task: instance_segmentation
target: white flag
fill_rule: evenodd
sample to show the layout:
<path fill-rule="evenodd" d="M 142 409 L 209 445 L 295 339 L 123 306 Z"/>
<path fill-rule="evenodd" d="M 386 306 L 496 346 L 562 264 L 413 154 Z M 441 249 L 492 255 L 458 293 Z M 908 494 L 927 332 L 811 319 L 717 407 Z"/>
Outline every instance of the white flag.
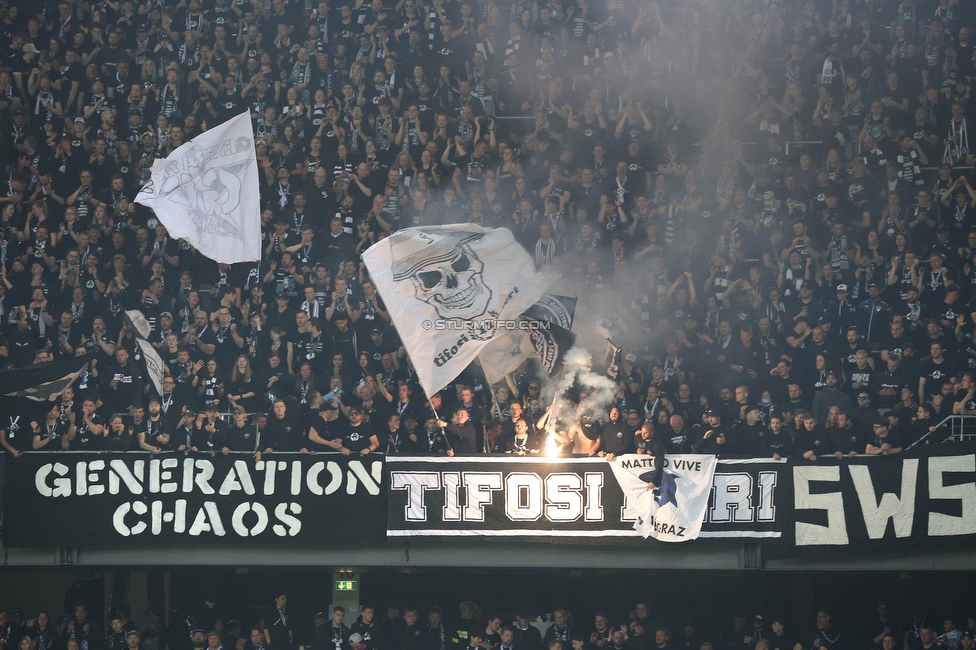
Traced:
<path fill-rule="evenodd" d="M 140 338 L 135 339 L 141 351 L 146 363 L 147 373 L 158 395 L 163 396 L 162 384 L 164 373 L 164 365 L 159 355 L 149 342 Z"/>
<path fill-rule="evenodd" d="M 505 375 L 515 370 L 526 360 L 537 356 L 531 333 L 524 330 L 514 330 L 499 333 L 493 340 L 480 351 L 478 357 L 489 385 L 493 387 L 504 380 Z"/>
<path fill-rule="evenodd" d="M 430 395 L 447 385 L 475 358 L 480 350 L 506 325 L 517 321 L 521 313 L 538 300 L 544 291 L 545 283 L 528 254 L 507 229 L 488 229 L 471 223 L 400 230 L 370 247 L 363 255 L 363 259 L 387 307 L 424 390 Z"/>
<path fill-rule="evenodd" d="M 131 324 L 131 326 L 140 337 L 145 339 L 148 338 L 151 333 L 152 327 L 144 315 L 140 310 L 133 309 L 125 311 L 126 323 L 127 325 Z"/>
<path fill-rule="evenodd" d="M 180 145 L 167 159 L 157 160 L 152 166 L 150 179 L 137 195 L 134 201 L 152 208 L 172 237 L 185 239 L 204 255 L 218 262 L 229 264 L 258 261 L 261 255 L 260 191 L 254 141 L 248 111 Z"/>
<path fill-rule="evenodd" d="M 654 468 L 654 457 L 643 455 L 629 454 L 614 458 L 610 466 L 626 498 L 624 517 L 635 521 L 634 527 L 644 538 L 651 537 L 661 541 L 676 542 L 692 540 L 699 536 L 712 487 L 717 460 L 715 455 L 697 455 L 693 454 L 669 455 L 664 459 L 660 484 L 653 490 L 646 490 Z"/>

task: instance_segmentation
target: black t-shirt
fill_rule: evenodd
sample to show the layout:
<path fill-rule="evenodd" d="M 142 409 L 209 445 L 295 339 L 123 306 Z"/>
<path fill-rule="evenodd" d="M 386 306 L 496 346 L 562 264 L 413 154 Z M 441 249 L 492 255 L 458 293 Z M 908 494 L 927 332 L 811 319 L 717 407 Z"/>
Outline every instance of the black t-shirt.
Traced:
<path fill-rule="evenodd" d="M 371 436 L 375 435 L 375 431 L 372 426 L 364 421 L 356 427 L 350 423 L 338 428 L 337 434 L 341 436 L 342 446 L 355 453 L 359 453 L 364 449 L 369 448 L 371 444 L 370 440 Z"/>
<path fill-rule="evenodd" d="M 311 418 L 308 428 L 309 435 L 314 430 L 317 435 L 324 440 L 332 440 L 339 437 L 337 433 L 334 433 L 339 424 L 338 420 L 326 421 L 320 416 L 316 416 Z M 311 451 L 315 451 L 328 452 L 335 451 L 332 447 L 309 440 L 307 443 L 308 447 Z"/>
<path fill-rule="evenodd" d="M 968 411 L 976 410 L 976 397 L 967 400 L 968 391 L 964 390 L 960 390 L 955 393 L 953 400 L 954 403 L 963 403 L 963 408 Z"/>
<path fill-rule="evenodd" d="M 74 439 L 71 443 L 71 450 L 94 451 L 103 449 L 106 438 L 100 435 L 96 436 L 88 426 L 82 413 L 76 419 L 76 435 Z M 93 424 L 98 425 L 107 426 L 103 418 L 95 414 L 90 419 Z"/>
<path fill-rule="evenodd" d="M 22 415 L 14 415 L 6 417 L 0 424 L 0 428 L 6 432 L 6 438 L 8 443 L 13 447 L 19 451 L 24 451 L 30 449 L 33 434 L 31 424 L 28 418 Z"/>
<path fill-rule="evenodd" d="M 629 432 L 629 428 L 622 419 L 614 423 L 607 421 L 603 426 L 601 434 L 602 442 L 601 448 L 603 452 L 619 455 L 633 450 L 633 434 Z"/>
<path fill-rule="evenodd" d="M 864 449 L 864 443 L 856 427 L 852 427 L 844 429 L 837 427 L 830 427 L 830 433 L 834 452 L 839 451 L 846 454 L 852 451 L 859 453 L 863 453 Z"/>
<path fill-rule="evenodd" d="M 255 447 L 255 430 L 253 425 L 249 423 L 242 427 L 235 426 L 236 424 L 229 427 L 223 432 L 221 443 L 232 451 L 239 452 L 247 452 L 254 451 Z"/>
<path fill-rule="evenodd" d="M 39 436 L 40 440 L 49 440 L 46 444 L 37 451 L 61 451 L 63 437 L 67 432 L 69 427 L 68 423 L 59 418 L 55 422 L 53 426 L 49 426 L 46 420 L 37 422 L 38 428 L 34 435 Z"/>
<path fill-rule="evenodd" d="M 816 456 L 833 453 L 832 442 L 829 435 L 825 429 L 819 427 L 810 432 L 804 427 L 802 427 L 797 435 L 795 443 L 795 452 L 801 455 L 811 450 Z"/>
<path fill-rule="evenodd" d="M 934 395 L 939 393 L 943 381 L 951 376 L 953 368 L 946 358 L 942 362 L 937 364 L 932 360 L 923 363 L 920 369 L 920 376 L 926 378 L 925 392 L 929 395 Z M 920 399 L 925 397 L 919 396 Z"/>

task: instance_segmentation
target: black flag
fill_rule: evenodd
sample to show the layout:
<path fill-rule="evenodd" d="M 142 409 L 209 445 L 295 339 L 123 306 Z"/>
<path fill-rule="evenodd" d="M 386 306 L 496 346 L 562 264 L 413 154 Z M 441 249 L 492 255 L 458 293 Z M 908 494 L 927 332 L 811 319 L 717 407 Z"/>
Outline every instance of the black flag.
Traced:
<path fill-rule="evenodd" d="M 548 323 L 548 327 L 540 326 L 529 330 L 531 341 L 546 373 L 550 376 L 558 374 L 562 367 L 565 354 L 575 343 L 576 337 L 574 333 L 556 324 Z"/>
<path fill-rule="evenodd" d="M 88 355 L 7 370 L 0 371 L 0 396 L 7 398 L 26 398 L 35 402 L 52 401 L 59 397 L 78 377 L 89 361 Z"/>

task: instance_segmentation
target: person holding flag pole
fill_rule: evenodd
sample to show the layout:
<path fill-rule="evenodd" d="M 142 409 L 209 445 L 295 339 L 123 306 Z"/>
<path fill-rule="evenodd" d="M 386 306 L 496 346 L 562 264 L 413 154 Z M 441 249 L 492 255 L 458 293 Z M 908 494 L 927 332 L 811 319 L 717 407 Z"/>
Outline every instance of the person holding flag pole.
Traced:
<path fill-rule="evenodd" d="M 432 455 L 445 455 L 451 457 L 455 456 L 455 451 L 450 442 L 446 429 L 447 423 L 441 419 L 430 400 L 428 398 L 428 405 L 430 406 L 433 416 L 425 421 L 425 431 L 427 438 L 426 442 L 428 453 Z M 420 444 L 424 444 L 423 439 Z"/>

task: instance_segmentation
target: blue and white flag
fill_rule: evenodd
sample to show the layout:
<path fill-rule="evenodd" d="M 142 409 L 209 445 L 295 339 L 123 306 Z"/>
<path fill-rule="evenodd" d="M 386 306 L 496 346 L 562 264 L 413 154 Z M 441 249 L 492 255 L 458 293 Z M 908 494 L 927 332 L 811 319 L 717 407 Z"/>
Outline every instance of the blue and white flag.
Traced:
<path fill-rule="evenodd" d="M 651 537 L 660 541 L 679 542 L 696 539 L 700 534 L 712 487 L 717 460 L 715 455 L 695 454 L 667 455 L 663 462 L 660 484 L 651 490 L 647 489 L 654 472 L 654 456 L 629 454 L 614 458 L 610 464 L 613 472 L 625 496 L 624 518 L 634 520 L 634 527 L 644 538 Z"/>
<path fill-rule="evenodd" d="M 220 263 L 256 262 L 261 259 L 260 190 L 254 141 L 249 112 L 244 113 L 206 131 L 177 148 L 167 158 L 155 161 L 151 169 L 151 177 L 136 196 L 134 202 L 150 207 L 173 238 L 185 240 L 205 256 Z"/>

